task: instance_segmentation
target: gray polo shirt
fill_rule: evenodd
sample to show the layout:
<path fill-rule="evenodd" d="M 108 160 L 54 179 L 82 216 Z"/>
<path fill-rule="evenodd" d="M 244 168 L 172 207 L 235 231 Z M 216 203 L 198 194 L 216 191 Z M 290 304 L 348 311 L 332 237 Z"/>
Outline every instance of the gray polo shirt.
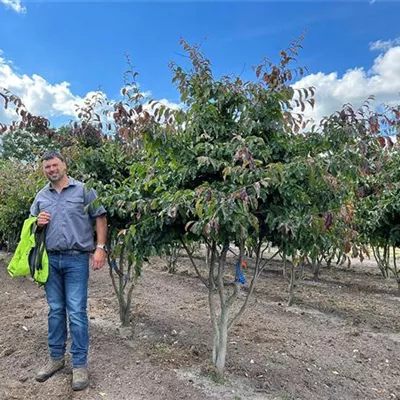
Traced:
<path fill-rule="evenodd" d="M 36 216 L 42 211 L 46 211 L 50 214 L 51 219 L 47 227 L 46 236 L 46 249 L 50 251 L 61 250 L 70 250 L 93 251 L 94 247 L 93 230 L 93 220 L 107 212 L 102 206 L 94 208 L 92 203 L 97 197 L 96 193 L 94 189 L 86 190 L 83 183 L 69 177 L 68 186 L 59 193 L 48 183 L 37 195 L 31 207 L 30 212 L 32 216 Z"/>

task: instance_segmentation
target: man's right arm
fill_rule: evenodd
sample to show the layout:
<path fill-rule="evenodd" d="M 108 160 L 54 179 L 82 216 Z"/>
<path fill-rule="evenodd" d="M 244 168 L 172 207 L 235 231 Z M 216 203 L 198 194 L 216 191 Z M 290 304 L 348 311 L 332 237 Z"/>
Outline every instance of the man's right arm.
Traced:
<path fill-rule="evenodd" d="M 39 209 L 38 203 L 37 200 L 37 196 L 36 196 L 30 208 L 30 217 L 31 215 L 33 217 L 38 216 L 40 210 Z"/>
<path fill-rule="evenodd" d="M 48 212 L 44 211 L 40 212 L 39 205 L 38 206 L 37 195 L 36 197 L 30 208 L 30 215 L 32 216 L 36 216 L 38 217 L 37 221 L 37 225 L 40 229 L 41 228 L 49 223 L 50 219 L 50 215 Z"/>

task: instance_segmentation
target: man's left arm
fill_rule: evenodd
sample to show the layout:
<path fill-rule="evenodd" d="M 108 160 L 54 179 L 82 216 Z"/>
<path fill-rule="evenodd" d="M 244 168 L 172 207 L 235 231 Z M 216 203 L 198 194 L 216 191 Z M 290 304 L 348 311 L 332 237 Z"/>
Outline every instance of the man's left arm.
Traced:
<path fill-rule="evenodd" d="M 97 241 L 97 245 L 93 256 L 92 263 L 93 269 L 96 270 L 101 268 L 105 265 L 106 259 L 106 252 L 105 248 L 107 236 L 107 219 L 105 214 L 100 216 L 96 217 L 96 225 Z M 103 246 L 104 248 L 99 247 Z"/>
<path fill-rule="evenodd" d="M 95 219 L 97 239 L 97 246 L 103 246 L 103 248 L 96 247 L 92 260 L 92 266 L 94 270 L 102 268 L 105 264 L 107 256 L 105 246 L 107 242 L 107 224 L 106 211 L 103 206 L 94 204 L 97 198 L 97 192 L 92 188 L 87 192 L 84 187 L 84 196 L 85 206 L 88 205 L 88 211 L 91 218 Z"/>

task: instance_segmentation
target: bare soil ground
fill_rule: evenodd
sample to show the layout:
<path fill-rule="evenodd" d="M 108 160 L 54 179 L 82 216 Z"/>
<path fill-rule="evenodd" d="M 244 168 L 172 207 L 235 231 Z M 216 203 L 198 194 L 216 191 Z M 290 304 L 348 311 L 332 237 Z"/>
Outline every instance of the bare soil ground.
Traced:
<path fill-rule="evenodd" d="M 165 261 L 155 258 L 145 269 L 135 293 L 132 327 L 123 329 L 119 327 L 116 301 L 106 269 L 91 274 L 89 309 L 91 344 L 89 360 L 91 377 L 90 387 L 84 391 L 74 393 L 71 389 L 71 368 L 67 367 L 44 383 L 34 381 L 35 372 L 47 355 L 47 307 L 43 290 L 26 278 L 10 279 L 6 271 L 7 254 L 1 253 L 0 262 L 0 400 L 17 399 L 73 399 L 88 400 L 95 399 L 120 400 L 163 399 L 167 400 L 240 399 L 340 400 L 400 399 L 400 299 L 394 282 L 382 279 L 372 262 L 341 268 L 324 269 L 319 283 L 306 279 L 296 290 L 296 306 L 286 308 L 287 294 L 279 263 L 274 263 L 264 274 L 243 318 L 230 333 L 225 381 L 213 381 L 208 365 L 211 355 L 211 331 L 206 288 L 193 274 L 187 258 L 180 258 L 177 275 L 170 275 L 164 269 Z"/>

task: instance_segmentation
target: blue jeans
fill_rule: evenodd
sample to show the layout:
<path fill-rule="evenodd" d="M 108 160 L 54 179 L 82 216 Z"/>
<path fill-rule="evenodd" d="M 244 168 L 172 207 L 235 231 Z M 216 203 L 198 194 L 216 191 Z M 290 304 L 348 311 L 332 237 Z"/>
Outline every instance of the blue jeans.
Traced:
<path fill-rule="evenodd" d="M 72 355 L 72 363 L 74 368 L 87 366 L 87 358 L 89 343 L 89 339 L 87 309 L 87 301 L 89 270 L 89 253 L 81 253 L 79 254 L 49 254 L 49 275 L 48 280 L 45 285 L 47 300 L 49 306 L 48 321 L 48 343 L 51 357 L 55 360 L 63 359 L 65 353 L 67 337 L 67 312 L 68 312 L 71 341 L 71 346 L 70 351 Z"/>

